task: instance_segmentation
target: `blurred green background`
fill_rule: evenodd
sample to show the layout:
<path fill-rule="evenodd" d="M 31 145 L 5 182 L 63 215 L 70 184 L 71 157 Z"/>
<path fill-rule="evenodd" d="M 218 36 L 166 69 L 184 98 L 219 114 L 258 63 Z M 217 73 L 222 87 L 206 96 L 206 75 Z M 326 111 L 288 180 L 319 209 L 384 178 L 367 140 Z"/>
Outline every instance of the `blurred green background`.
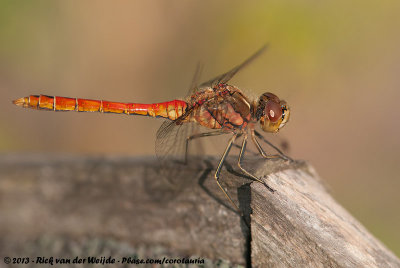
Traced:
<path fill-rule="evenodd" d="M 270 90 L 287 101 L 292 109 L 291 122 L 280 132 L 290 143 L 292 157 L 309 161 L 328 184 L 335 198 L 354 215 L 374 234 L 399 256 L 400 252 L 400 193 L 399 164 L 400 156 L 399 91 L 400 51 L 400 1 L 253 1 L 50 1 L 0 1 L 0 152 L 51 152 L 97 154 L 154 155 L 154 138 L 161 121 L 147 118 L 83 113 L 53 113 L 22 109 L 12 105 L 11 100 L 31 94 L 41 94 L 132 102 L 157 102 L 185 96 L 197 63 L 204 63 L 203 81 L 226 71 L 246 58 L 267 42 L 271 45 L 268 51 L 233 79 L 231 83 L 259 94 Z"/>

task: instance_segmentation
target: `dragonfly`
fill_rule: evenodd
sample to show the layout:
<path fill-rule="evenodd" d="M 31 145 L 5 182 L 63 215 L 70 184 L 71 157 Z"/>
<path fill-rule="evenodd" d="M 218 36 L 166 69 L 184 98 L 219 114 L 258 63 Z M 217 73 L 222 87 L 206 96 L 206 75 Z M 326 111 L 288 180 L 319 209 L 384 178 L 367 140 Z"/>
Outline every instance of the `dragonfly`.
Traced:
<path fill-rule="evenodd" d="M 220 172 L 233 145 L 240 148 L 237 164 L 240 170 L 246 175 L 255 181 L 261 183 L 271 192 L 275 191 L 264 181 L 245 169 L 241 164 L 249 137 L 262 157 L 266 159 L 281 158 L 289 161 L 293 161 L 256 130 L 257 122 L 265 133 L 276 133 L 288 122 L 290 115 L 290 109 L 286 102 L 278 98 L 275 94 L 268 92 L 264 93 L 258 98 L 252 98 L 244 94 L 239 88 L 228 83 L 237 73 L 259 56 L 267 49 L 266 45 L 233 69 L 197 86 L 198 77 L 200 72 L 196 71 L 188 96 L 184 99 L 177 99 L 170 101 L 149 104 L 139 103 L 114 102 L 110 101 L 42 95 L 32 95 L 14 100 L 14 104 L 21 107 L 41 110 L 91 112 L 110 113 L 158 117 L 166 119 L 157 132 L 156 137 L 156 154 L 162 160 L 177 154 L 183 155 L 185 164 L 188 160 L 188 150 L 190 141 L 199 138 L 227 134 L 231 135 L 214 174 L 215 181 L 227 199 L 240 214 L 241 212 L 228 193 L 222 186 L 220 182 Z M 260 144 L 259 139 L 265 142 L 275 150 L 277 154 L 267 154 Z M 190 130 L 193 125 L 202 126 L 206 131 L 199 133 Z M 242 137 L 241 145 L 236 145 L 235 141 Z"/>

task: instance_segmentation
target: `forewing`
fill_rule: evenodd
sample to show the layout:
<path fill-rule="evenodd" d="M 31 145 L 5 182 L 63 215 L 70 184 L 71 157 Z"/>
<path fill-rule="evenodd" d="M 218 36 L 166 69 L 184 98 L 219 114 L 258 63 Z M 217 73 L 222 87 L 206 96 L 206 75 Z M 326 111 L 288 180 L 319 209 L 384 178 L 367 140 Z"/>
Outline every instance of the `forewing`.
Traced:
<path fill-rule="evenodd" d="M 201 84 L 198 88 L 210 87 L 214 87 L 216 85 L 220 83 L 227 83 L 234 75 L 245 67 L 262 54 L 268 48 L 268 44 L 266 44 L 254 54 L 247 59 L 242 63 L 229 71 L 210 80 L 206 82 Z"/>
<path fill-rule="evenodd" d="M 202 71 L 203 71 L 203 65 L 199 62 L 196 67 L 196 68 L 191 84 L 187 93 L 187 97 L 189 97 L 195 92 L 199 89 L 199 83 Z"/>

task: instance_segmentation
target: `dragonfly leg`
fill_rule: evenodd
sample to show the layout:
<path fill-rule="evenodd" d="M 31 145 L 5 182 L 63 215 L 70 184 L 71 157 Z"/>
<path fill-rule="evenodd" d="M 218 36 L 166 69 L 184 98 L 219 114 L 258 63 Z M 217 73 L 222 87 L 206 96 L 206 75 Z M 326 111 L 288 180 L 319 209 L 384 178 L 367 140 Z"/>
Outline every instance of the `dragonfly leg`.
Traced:
<path fill-rule="evenodd" d="M 198 138 L 211 136 L 215 136 L 223 134 L 225 134 L 219 130 L 216 131 L 214 131 L 202 133 L 192 135 L 186 138 L 185 156 L 185 164 L 187 164 L 188 153 L 189 141 Z"/>
<path fill-rule="evenodd" d="M 241 165 L 241 160 L 243 156 L 246 149 L 247 139 L 247 135 L 246 133 L 244 137 L 239 155 L 238 162 L 238 166 L 241 170 L 241 171 L 254 180 L 263 184 L 269 191 L 273 192 L 276 191 L 269 186 L 263 181 L 243 168 Z"/>
<path fill-rule="evenodd" d="M 293 159 L 286 155 L 278 148 L 270 142 L 264 138 L 261 134 L 254 130 L 252 130 L 251 133 L 252 140 L 256 146 L 259 152 L 262 156 L 264 158 L 268 159 L 281 158 L 285 160 L 291 161 L 295 161 Z M 262 148 L 256 137 L 256 136 L 261 139 L 270 146 L 278 152 L 278 154 L 270 155 L 267 154 Z"/>
<path fill-rule="evenodd" d="M 234 134 L 229 141 L 227 146 L 221 159 L 219 163 L 216 171 L 214 177 L 216 181 L 217 184 L 222 191 L 230 202 L 239 213 L 242 217 L 243 215 L 239 208 L 233 201 L 229 195 L 226 191 L 222 186 L 219 181 L 220 177 L 220 172 L 224 162 L 228 154 L 238 135 L 239 134 Z"/>

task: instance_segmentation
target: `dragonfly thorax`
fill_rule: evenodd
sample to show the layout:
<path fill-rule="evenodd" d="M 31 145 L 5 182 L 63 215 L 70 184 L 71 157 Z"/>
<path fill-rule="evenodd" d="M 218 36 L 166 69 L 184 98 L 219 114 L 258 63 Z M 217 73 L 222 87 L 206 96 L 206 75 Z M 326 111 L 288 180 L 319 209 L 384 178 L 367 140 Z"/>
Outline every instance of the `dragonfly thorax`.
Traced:
<path fill-rule="evenodd" d="M 284 100 L 280 100 L 277 96 L 273 94 L 268 92 L 260 96 L 257 106 L 255 110 L 255 115 L 256 119 L 260 121 L 261 128 L 266 132 L 278 132 L 280 128 L 281 128 L 288 122 L 290 114 L 289 108 Z"/>

